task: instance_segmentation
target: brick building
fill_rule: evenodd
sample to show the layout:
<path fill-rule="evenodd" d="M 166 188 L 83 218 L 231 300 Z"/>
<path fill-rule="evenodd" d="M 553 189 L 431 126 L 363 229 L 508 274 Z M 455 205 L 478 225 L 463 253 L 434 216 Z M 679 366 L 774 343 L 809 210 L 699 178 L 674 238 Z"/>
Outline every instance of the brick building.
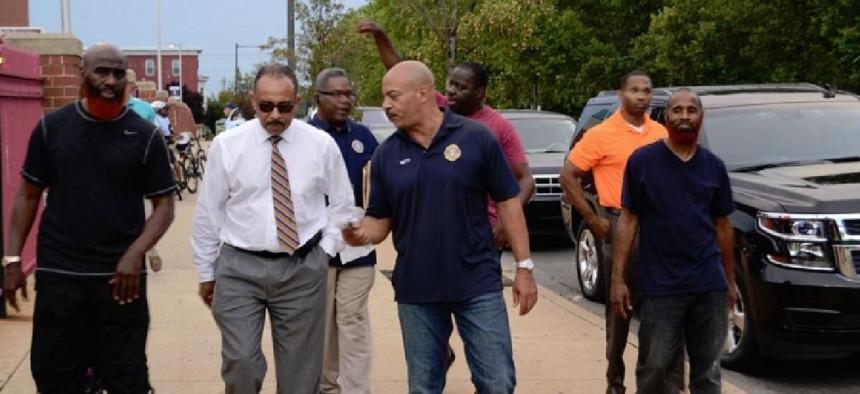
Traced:
<path fill-rule="evenodd" d="M 162 86 L 157 88 L 166 90 L 166 86 L 180 83 L 180 73 L 181 75 L 181 82 L 188 90 L 200 92 L 205 97 L 203 89 L 206 78 L 198 75 L 199 63 L 199 55 L 203 50 L 199 48 L 181 48 L 168 47 L 161 50 L 161 60 Z M 122 49 L 127 57 L 129 69 L 134 70 L 138 81 L 158 83 L 157 68 L 157 52 L 155 47 L 126 47 Z"/>

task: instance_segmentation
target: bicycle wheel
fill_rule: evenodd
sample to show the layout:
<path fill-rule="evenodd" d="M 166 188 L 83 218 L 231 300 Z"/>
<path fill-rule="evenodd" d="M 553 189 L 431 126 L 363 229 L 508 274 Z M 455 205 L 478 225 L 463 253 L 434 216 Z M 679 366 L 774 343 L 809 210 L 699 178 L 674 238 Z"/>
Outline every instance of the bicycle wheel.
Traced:
<path fill-rule="evenodd" d="M 198 182 L 199 180 L 196 167 L 196 160 L 190 159 L 183 161 L 183 173 L 185 180 L 185 185 L 187 190 L 191 193 L 196 193 L 198 186 Z"/>
<path fill-rule="evenodd" d="M 197 165 L 198 170 L 198 174 L 201 180 L 202 180 L 205 169 L 207 157 L 206 156 L 201 154 L 197 157 L 198 167 Z"/>

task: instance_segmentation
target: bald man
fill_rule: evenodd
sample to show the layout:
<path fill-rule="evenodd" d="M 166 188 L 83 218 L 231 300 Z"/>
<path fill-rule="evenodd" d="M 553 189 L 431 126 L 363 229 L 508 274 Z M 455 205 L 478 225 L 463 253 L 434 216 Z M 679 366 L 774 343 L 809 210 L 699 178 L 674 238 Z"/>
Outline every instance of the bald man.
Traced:
<path fill-rule="evenodd" d="M 487 127 L 436 106 L 433 76 L 425 64 L 406 60 L 392 67 L 382 81 L 383 108 L 398 130 L 378 148 L 372 160 L 370 199 L 365 219 L 344 231 L 344 237 L 350 245 L 379 244 L 391 230 L 398 255 L 392 279 L 406 355 L 410 393 L 441 393 L 445 385 L 447 343 L 452 331 L 452 314 L 463 341 L 474 384 L 479 393 L 512 393 L 516 382 L 507 312 L 502 294 L 501 268 L 486 208 L 487 194 L 495 201 L 518 265 L 513 286 L 513 301 L 520 315 L 528 313 L 537 301 L 537 288 L 533 277 L 526 226 L 518 196 L 520 189 L 496 139 Z"/>
<path fill-rule="evenodd" d="M 136 115 L 125 106 L 126 58 L 117 47 L 106 44 L 96 44 L 83 57 L 81 99 L 43 117 L 32 132 L 22 171 L 22 181 L 15 197 L 3 261 L 5 272 L 4 292 L 11 307 L 18 311 L 18 291 L 26 299 L 26 277 L 21 270 L 20 253 L 32 226 L 44 191 L 50 190 L 41 220 L 36 252 L 38 264 L 35 274 L 39 289 L 34 308 L 31 366 L 38 393 L 83 393 L 86 367 L 94 366 L 102 378 L 102 387 L 112 393 L 147 393 L 152 389 L 149 383 L 145 347 L 149 323 L 144 255 L 166 231 L 173 219 L 174 180 L 170 172 L 166 147 L 155 126 Z M 144 213 L 144 197 L 152 200 L 152 215 L 147 219 Z"/>

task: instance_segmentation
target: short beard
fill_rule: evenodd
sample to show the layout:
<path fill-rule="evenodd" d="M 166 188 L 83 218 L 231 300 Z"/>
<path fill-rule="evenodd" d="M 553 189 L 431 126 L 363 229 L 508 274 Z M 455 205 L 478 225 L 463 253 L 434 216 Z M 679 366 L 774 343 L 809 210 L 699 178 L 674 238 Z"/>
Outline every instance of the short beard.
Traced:
<path fill-rule="evenodd" d="M 694 132 L 690 131 L 680 131 L 670 130 L 668 134 L 670 139 L 674 143 L 681 146 L 691 146 L 696 144 L 698 139 L 699 132 L 697 131 Z"/>
<path fill-rule="evenodd" d="M 127 98 L 124 90 L 121 97 L 117 97 L 115 100 L 109 101 L 104 100 L 100 95 L 94 93 L 90 87 L 86 85 L 82 88 L 83 96 L 86 100 L 86 104 L 85 111 L 98 121 L 107 121 L 115 119 L 123 112 Z"/>

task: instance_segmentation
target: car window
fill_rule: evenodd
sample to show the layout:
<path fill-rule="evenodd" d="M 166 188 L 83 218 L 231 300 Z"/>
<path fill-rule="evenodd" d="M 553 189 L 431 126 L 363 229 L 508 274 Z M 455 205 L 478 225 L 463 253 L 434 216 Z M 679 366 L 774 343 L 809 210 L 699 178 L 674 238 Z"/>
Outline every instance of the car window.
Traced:
<path fill-rule="evenodd" d="M 526 153 L 565 152 L 574 134 L 575 128 L 575 124 L 571 119 L 561 118 L 526 118 L 524 119 L 515 119 L 511 120 L 517 130 Z"/>
<path fill-rule="evenodd" d="M 388 126 L 392 124 L 381 107 L 358 107 L 355 111 L 356 113 L 354 117 L 355 120 L 363 124 L 369 128 L 380 126 Z"/>
<path fill-rule="evenodd" d="M 381 143 L 390 136 L 396 131 L 396 126 L 392 125 L 388 125 L 386 126 L 374 126 L 369 128 L 379 143 Z"/>
<path fill-rule="evenodd" d="M 761 105 L 738 108 L 714 109 L 706 113 L 702 138 L 704 144 L 724 161 L 729 169 L 782 163 L 819 161 L 857 157 L 860 152 L 860 103 L 799 103 L 793 104 Z"/>

